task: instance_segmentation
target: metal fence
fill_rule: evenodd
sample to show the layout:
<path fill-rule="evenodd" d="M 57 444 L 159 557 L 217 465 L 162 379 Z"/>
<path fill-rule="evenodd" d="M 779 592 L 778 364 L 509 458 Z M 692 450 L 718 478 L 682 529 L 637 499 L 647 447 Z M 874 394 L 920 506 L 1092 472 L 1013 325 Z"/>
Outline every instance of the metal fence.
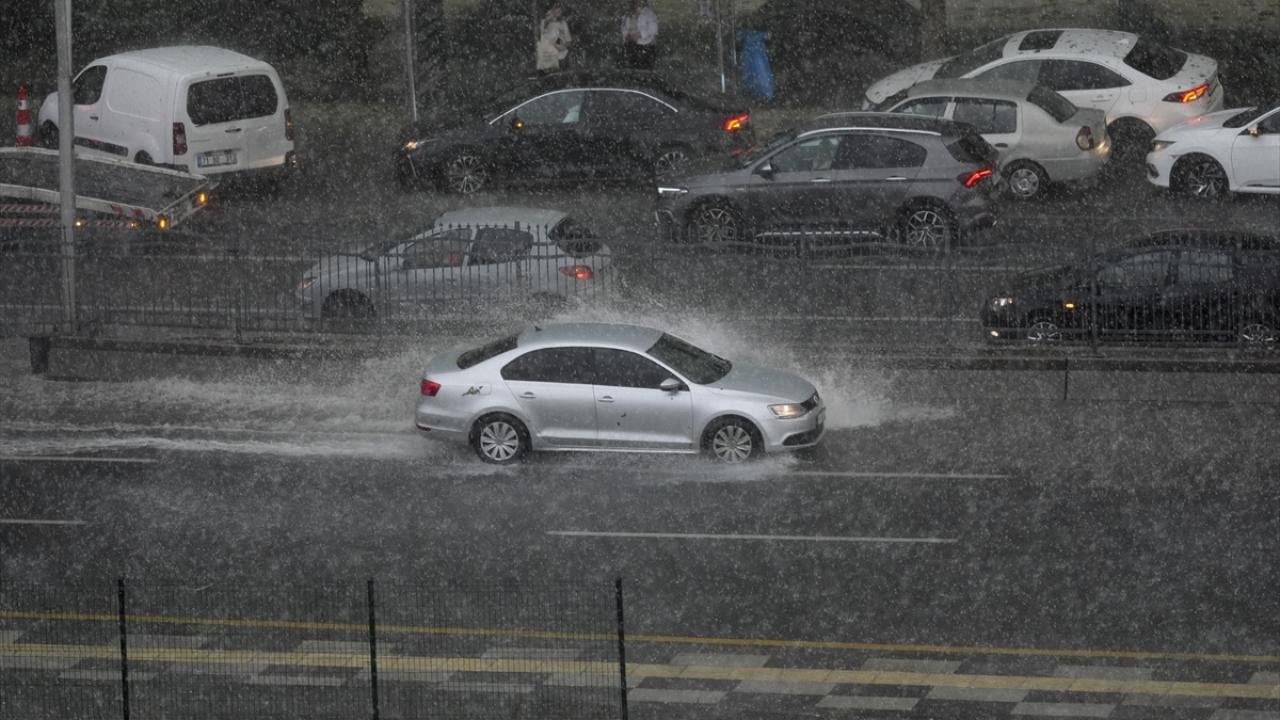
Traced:
<path fill-rule="evenodd" d="M 49 587 L 0 587 L 0 717 L 33 720 L 198 719 L 394 718 L 432 720 L 439 718 L 605 720 L 625 717 L 621 580 L 611 587 L 535 588 L 526 586 L 430 587 L 375 582 L 275 588 L 158 586 L 121 580 L 113 585 L 54 590 Z"/>
<path fill-rule="evenodd" d="M 1082 234 L 1076 218 L 1043 218 L 1037 228 L 1022 227 L 1016 237 L 993 232 L 931 248 L 913 248 L 875 235 L 845 235 L 831 231 L 792 233 L 709 245 L 679 233 L 659 240 L 650 226 L 602 239 L 569 234 L 558 228 L 442 227 L 432 235 L 359 247 L 313 244 L 284 253 L 227 248 L 209 237 L 176 235 L 87 244 L 77 261 L 78 332 L 108 332 L 111 327 L 166 326 L 228 331 L 422 332 L 446 322 L 514 321 L 551 316 L 575 307 L 613 308 L 623 313 L 647 306 L 690 309 L 714 318 L 778 324 L 820 322 L 861 329 L 895 344 L 973 343 L 982 341 L 1219 343 L 1274 347 L 1280 314 L 1280 246 L 1260 230 L 1187 230 L 1138 217 L 1092 222 Z M 0 332 L 12 335 L 63 331 L 61 264 L 51 235 L 4 248 L 11 280 L 0 293 Z"/>

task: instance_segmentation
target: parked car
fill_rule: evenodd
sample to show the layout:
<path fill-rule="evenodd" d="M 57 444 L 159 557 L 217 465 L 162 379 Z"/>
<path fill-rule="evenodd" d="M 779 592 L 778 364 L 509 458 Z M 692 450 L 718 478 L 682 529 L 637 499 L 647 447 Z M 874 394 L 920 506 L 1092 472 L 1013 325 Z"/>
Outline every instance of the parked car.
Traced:
<path fill-rule="evenodd" d="M 764 239 L 771 235 L 802 233 L 840 234 L 852 237 L 891 237 L 910 246 L 927 249 L 946 249 L 965 231 L 995 223 L 992 197 L 996 189 L 997 152 L 970 126 L 945 120 L 881 113 L 856 113 L 812 120 L 804 129 L 783 132 L 768 144 L 711 172 L 663 180 L 658 189 L 657 219 L 668 231 L 692 241 L 710 244 Z"/>
<path fill-rule="evenodd" d="M 487 302 L 496 304 L 501 311 L 513 306 L 544 310 L 553 309 L 571 297 L 589 297 L 605 282 L 610 270 L 610 250 L 587 228 L 560 211 L 513 207 L 489 207 L 448 212 L 440 216 L 430 229 L 407 238 L 378 242 L 360 252 L 323 257 L 307 271 L 295 289 L 295 297 L 310 318 L 370 318 L 381 312 L 405 315 L 433 316 L 443 313 L 479 312 Z"/>
<path fill-rule="evenodd" d="M 918 64 L 892 74 L 871 85 L 866 92 L 866 107 L 880 104 L 898 92 L 924 80 L 962 78 L 1034 82 L 1060 93 L 1079 107 L 1101 109 L 1106 115 L 1116 154 L 1126 158 L 1140 158 L 1156 134 L 1190 118 L 1222 108 L 1225 93 L 1219 80 L 1215 59 L 1163 46 L 1150 38 L 1126 32 L 1092 29 L 1041 29 L 1015 33 L 990 42 L 961 55 Z"/>
<path fill-rule="evenodd" d="M 416 413 L 416 426 L 430 435 L 469 442 L 483 462 L 499 464 L 516 463 L 535 450 L 623 450 L 672 453 L 705 453 L 719 462 L 738 463 L 768 453 L 816 446 L 824 433 L 825 407 L 811 382 L 789 372 L 734 363 L 669 334 L 646 327 L 612 324 L 560 324 L 539 326 L 468 351 L 443 353 L 430 360 L 421 381 L 421 394 Z"/>
<path fill-rule="evenodd" d="M 1280 104 L 1268 108 L 1249 107 L 1223 111 L 1202 116 L 1162 132 L 1153 142 L 1147 158 L 1148 175 L 1153 184 L 1195 197 L 1220 198 L 1232 192 L 1280 194 Z"/>
<path fill-rule="evenodd" d="M 532 81 L 525 88 L 495 103 L 492 110 L 478 117 L 457 118 L 454 126 L 416 131 L 396 154 L 397 176 L 406 187 L 427 186 L 467 195 L 500 183 L 532 183 L 568 181 L 648 179 L 680 167 L 691 158 L 707 154 L 727 155 L 731 150 L 749 148 L 753 142 L 748 111 L 683 92 L 653 73 L 634 71 L 557 73 Z"/>
<path fill-rule="evenodd" d="M 884 111 L 939 118 L 969 123 L 999 151 L 1002 171 L 1011 195 L 1019 199 L 1029 199 L 1041 194 L 1049 183 L 1083 180 L 1096 176 L 1110 159 L 1111 145 L 1106 129 L 1105 112 L 1090 108 L 1078 108 L 1063 96 L 1043 86 L 1025 82 L 972 80 L 928 80 L 897 94 L 883 105 Z"/>
<path fill-rule="evenodd" d="M 134 51 L 100 58 L 90 63 L 73 79 L 75 145 L 86 153 L 206 175 L 281 173 L 296 165 L 294 129 L 286 92 L 275 70 L 267 63 L 229 50 L 205 46 L 175 46 Z M 46 147 L 58 147 L 58 100 L 56 91 L 45 98 L 38 115 L 39 138 Z"/>
<path fill-rule="evenodd" d="M 1178 231 L 1160 233 L 1140 239 L 1126 248 L 1104 253 L 1084 262 L 1020 275 L 987 298 L 981 310 L 981 320 L 989 339 L 1022 339 L 1037 344 L 1087 336 L 1095 327 L 1101 339 L 1179 338 L 1210 340 L 1234 340 L 1251 345 L 1274 346 L 1280 329 L 1280 238 L 1233 232 Z"/>

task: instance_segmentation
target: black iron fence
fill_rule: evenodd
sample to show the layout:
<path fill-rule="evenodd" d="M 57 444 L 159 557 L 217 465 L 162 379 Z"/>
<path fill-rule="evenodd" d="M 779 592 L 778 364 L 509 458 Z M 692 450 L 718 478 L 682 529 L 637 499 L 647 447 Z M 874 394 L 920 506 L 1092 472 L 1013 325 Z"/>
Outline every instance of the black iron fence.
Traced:
<path fill-rule="evenodd" d="M 885 236 L 813 231 L 709 243 L 687 234 L 657 237 L 650 226 L 603 239 L 545 227 L 455 227 L 402 240 L 355 247 L 320 243 L 285 253 L 224 247 L 208 237 L 171 235 L 118 243 L 87 244 L 76 259 L 77 332 L 105 332 L 114 327 L 168 326 L 230 331 L 418 332 L 448 321 L 520 321 L 573 312 L 573 308 L 612 309 L 622 315 L 646 306 L 690 309 L 714 318 L 781 324 L 817 320 L 870 330 L 896 343 L 1015 342 L 1048 345 L 1073 342 L 1212 342 L 1273 347 L 1280 327 L 1280 245 L 1263 231 L 1166 229 L 1148 217 L 1091 222 L 1090 232 L 1063 232 L 1077 218 L 1045 218 L 1037 228 L 1021 228 L 1016 240 L 997 231 L 923 248 Z M 62 267 L 54 237 L 38 237 L 3 250 L 10 280 L 0 292 L 0 332 L 12 335 L 64 331 Z"/>
<path fill-rule="evenodd" d="M 297 588 L 171 587 L 120 580 L 114 585 L 54 591 L 46 587 L 0 587 L 0 718 L 97 720 L 190 719 L 413 718 L 553 718 L 565 720 L 610 720 L 626 717 L 621 580 L 611 587 L 533 588 L 526 586 L 430 587 L 373 582 Z"/>

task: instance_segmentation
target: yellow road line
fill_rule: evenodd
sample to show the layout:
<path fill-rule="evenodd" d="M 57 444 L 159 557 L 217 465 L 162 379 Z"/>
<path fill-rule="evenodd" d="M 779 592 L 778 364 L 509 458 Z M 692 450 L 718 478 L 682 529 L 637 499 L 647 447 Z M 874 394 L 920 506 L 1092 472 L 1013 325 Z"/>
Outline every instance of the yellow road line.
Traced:
<path fill-rule="evenodd" d="M 681 665 L 627 663 L 627 674 L 632 677 L 654 677 L 708 680 L 877 685 L 1028 690 L 1075 693 L 1108 693 L 1280 700 L 1280 684 L 1250 684 L 1032 676 L 905 672 L 895 671 Z M 615 662 L 565 659 L 528 659 L 378 655 L 379 669 L 403 672 L 442 673 L 578 674 L 610 677 L 619 671 Z M 282 666 L 360 669 L 369 667 L 368 655 L 346 653 L 160 648 L 131 649 L 130 658 L 133 663 L 157 662 L 220 665 Z M 67 645 L 10 643 L 0 645 L 0 657 L 79 659 L 112 659 L 119 656 L 115 645 Z"/>
<path fill-rule="evenodd" d="M 627 634 L 628 643 L 780 648 L 958 655 L 984 655 L 1056 657 L 1280 664 L 1280 655 L 1251 655 L 1247 654 L 1047 648 L 969 646 L 749 638 L 707 637 L 644 634 Z M 156 615 L 128 615 L 129 623 L 336 631 L 366 633 L 369 627 L 364 623 L 346 623 Z M 382 633 L 395 634 L 442 635 L 609 642 L 617 639 L 612 633 L 601 633 L 403 625 L 378 625 Z M 118 622 L 118 615 L 65 612 L 36 612 L 0 610 L 0 619 L 55 620 L 85 622 Z"/>

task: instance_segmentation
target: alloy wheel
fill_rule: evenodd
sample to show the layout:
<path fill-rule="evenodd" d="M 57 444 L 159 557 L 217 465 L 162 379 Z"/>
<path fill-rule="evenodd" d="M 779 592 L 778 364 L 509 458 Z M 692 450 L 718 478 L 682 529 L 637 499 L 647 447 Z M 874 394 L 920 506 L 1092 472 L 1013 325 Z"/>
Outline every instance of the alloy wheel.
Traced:
<path fill-rule="evenodd" d="M 1008 176 L 1009 189 L 1015 196 L 1024 199 L 1033 197 L 1040 191 L 1040 181 L 1039 174 L 1032 168 L 1025 166 L 1021 166 L 1014 169 Z"/>
<path fill-rule="evenodd" d="M 687 154 L 683 149 L 677 148 L 672 148 L 662 152 L 657 158 L 655 162 L 655 171 L 659 176 L 670 174 L 681 167 L 688 162 L 689 158 Z"/>
<path fill-rule="evenodd" d="M 1276 344 L 1278 337 L 1277 331 L 1273 328 L 1266 324 L 1261 322 L 1249 322 L 1242 327 L 1239 334 L 1242 342 L 1249 345 L 1272 345 Z"/>
<path fill-rule="evenodd" d="M 495 420 L 485 425 L 482 429 L 479 436 L 479 446 L 481 451 L 488 459 L 499 463 L 508 461 L 518 453 L 520 446 L 520 440 L 518 432 L 510 423 L 500 420 Z"/>
<path fill-rule="evenodd" d="M 485 185 L 488 175 L 482 160 L 478 156 L 468 153 L 464 153 L 456 156 L 450 161 L 446 169 L 446 176 L 449 187 L 460 194 L 471 194 L 477 192 Z"/>
<path fill-rule="evenodd" d="M 712 451 L 716 459 L 722 462 L 733 464 L 741 463 L 750 457 L 753 449 L 753 443 L 750 433 L 744 428 L 736 424 L 728 424 L 716 431 L 711 442 Z"/>
<path fill-rule="evenodd" d="M 945 248 L 950 238 L 950 225 L 948 220 L 940 211 L 930 208 L 922 208 L 911 212 L 906 219 L 904 233 L 904 239 L 907 245 L 918 248 L 927 249 L 938 249 Z"/>
<path fill-rule="evenodd" d="M 1032 343 L 1042 343 L 1057 342 L 1062 339 L 1062 332 L 1060 327 L 1054 322 L 1047 320 L 1037 320 L 1028 327 L 1026 335 L 1027 340 Z"/>
<path fill-rule="evenodd" d="M 1207 158 L 1201 158 L 1190 163 L 1184 175 L 1185 188 L 1190 195 L 1201 198 L 1212 199 L 1221 197 L 1225 194 L 1227 187 L 1227 180 L 1224 169 L 1214 160 Z"/>
<path fill-rule="evenodd" d="M 731 211 L 726 208 L 718 206 L 711 206 L 703 209 L 699 212 L 695 224 L 698 240 L 703 243 L 721 243 L 734 242 L 738 240 L 738 221 Z"/>

